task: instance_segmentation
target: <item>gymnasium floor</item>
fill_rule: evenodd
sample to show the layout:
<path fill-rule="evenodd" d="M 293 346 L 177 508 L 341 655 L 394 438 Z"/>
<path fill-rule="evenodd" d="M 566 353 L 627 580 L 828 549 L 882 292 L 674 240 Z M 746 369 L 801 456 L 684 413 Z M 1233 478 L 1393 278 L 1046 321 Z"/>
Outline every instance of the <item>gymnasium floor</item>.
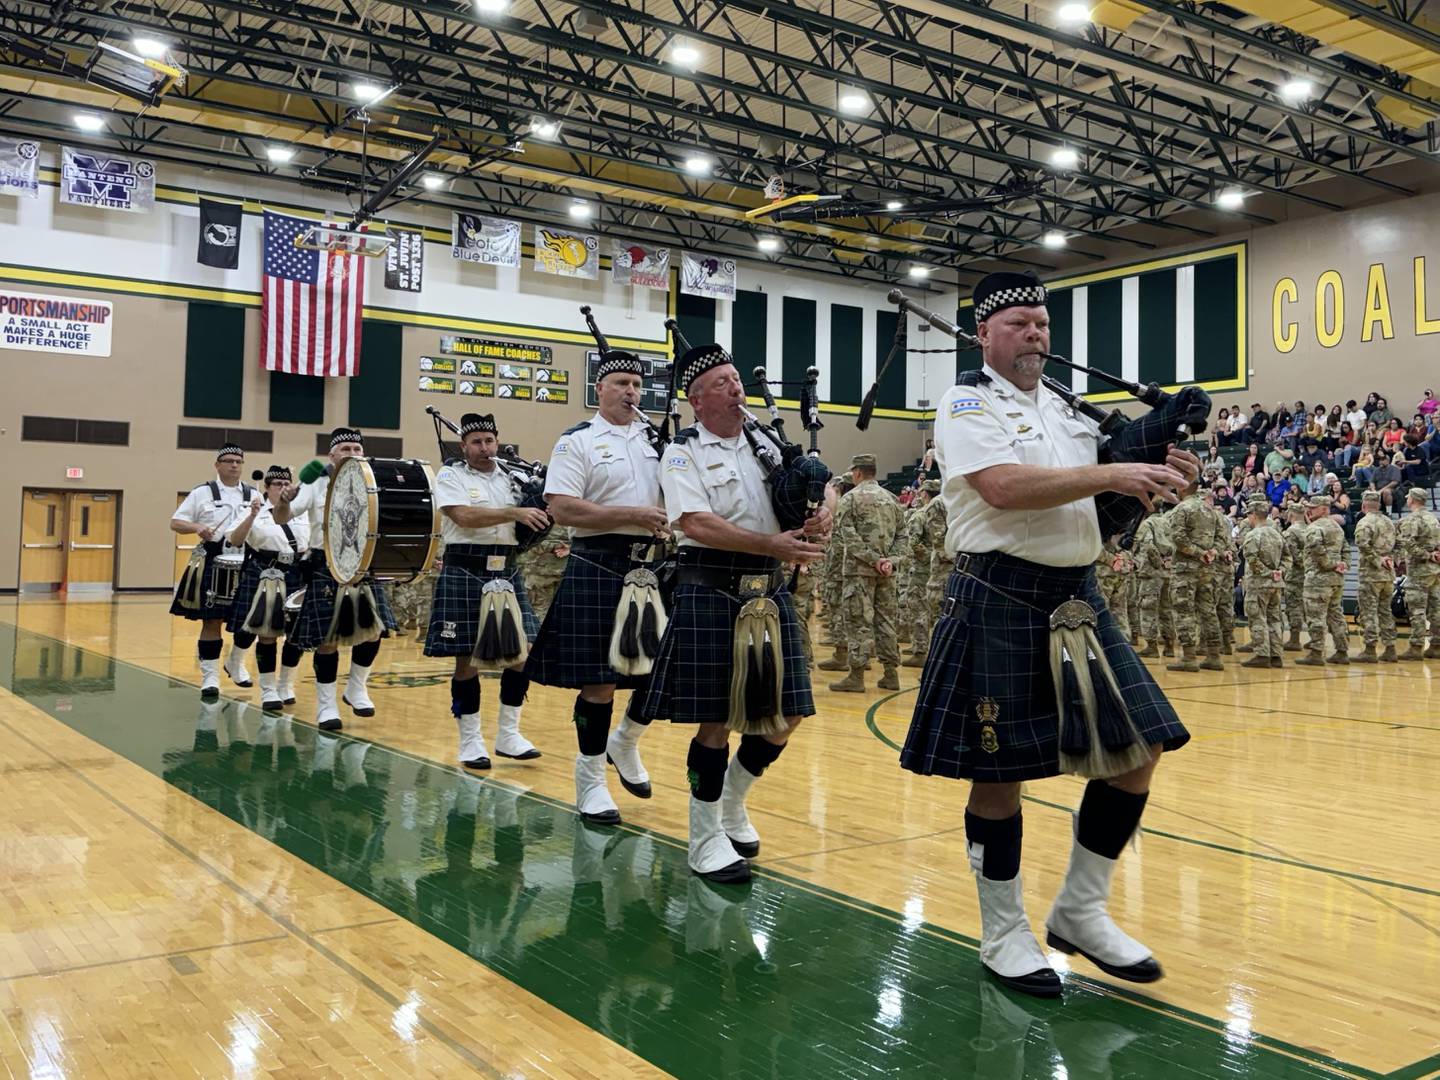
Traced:
<path fill-rule="evenodd" d="M 1384 1077 L 1413 1080 L 1440 1075 L 1440 791 L 1440 727 L 1431 692 L 1440 664 L 1161 675 L 1196 739 L 1162 764 L 1139 849 L 1124 856 L 1111 910 L 1163 960 L 1169 977 L 1143 989 L 1114 985 L 1077 959 L 1063 1005 L 1005 994 L 983 977 L 974 951 L 979 918 L 961 836 L 965 785 L 901 773 L 896 763 L 918 673 L 904 668 L 899 694 L 817 695 L 821 707 L 750 800 L 765 846 L 754 888 L 738 894 L 698 883 L 685 868 L 684 734 L 658 724 L 641 745 L 656 788 L 648 803 L 618 793 L 625 829 L 584 829 L 573 814 L 571 694 L 534 687 L 523 726 L 546 757 L 471 778 L 454 768 L 446 666 L 423 658 L 411 637 L 385 644 L 371 685 L 379 715 L 317 738 L 308 662 L 293 720 L 262 718 L 253 694 L 226 682 L 220 704 L 200 703 L 192 628 L 167 617 L 168 596 L 90 603 L 0 600 L 0 844 L 7 886 L 0 914 L 0 1063 L 15 1077 L 343 1076 L 628 1077 Z M 1027 796 L 1025 878 L 1032 920 L 1039 924 L 1060 881 L 1080 781 L 1034 783 Z M 483 686 L 486 736 L 493 734 L 495 683 Z"/>

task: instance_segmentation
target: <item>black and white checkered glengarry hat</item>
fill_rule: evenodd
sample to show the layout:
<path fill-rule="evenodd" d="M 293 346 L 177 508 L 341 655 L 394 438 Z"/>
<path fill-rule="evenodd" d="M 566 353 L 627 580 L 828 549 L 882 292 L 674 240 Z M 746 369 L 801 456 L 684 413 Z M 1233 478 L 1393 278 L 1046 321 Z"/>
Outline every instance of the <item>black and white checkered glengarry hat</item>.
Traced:
<path fill-rule="evenodd" d="M 485 433 L 498 434 L 498 429 L 493 414 L 481 414 L 467 413 L 462 416 L 459 433 L 462 438 L 470 433 Z"/>
<path fill-rule="evenodd" d="M 1015 306 L 1037 306 L 1047 304 L 1048 292 L 1045 286 L 1033 272 L 998 272 L 987 275 L 976 287 L 973 294 L 975 323 L 981 323 L 1000 310 Z"/>
<path fill-rule="evenodd" d="M 683 389 L 688 397 L 690 387 L 699 376 L 716 367 L 734 363 L 733 358 L 724 348 L 717 344 L 707 344 L 693 347 L 679 359 L 676 375 L 677 384 Z"/>
<path fill-rule="evenodd" d="M 631 374 L 641 376 L 645 375 L 645 368 L 641 359 L 634 353 L 621 350 L 611 350 L 602 354 L 596 370 L 595 380 L 597 384 L 609 375 L 619 373 Z"/>
<path fill-rule="evenodd" d="M 361 432 L 357 429 L 349 427 L 340 427 L 332 430 L 329 446 L 332 451 L 339 444 L 350 442 L 357 443 L 363 446 L 363 437 Z"/>

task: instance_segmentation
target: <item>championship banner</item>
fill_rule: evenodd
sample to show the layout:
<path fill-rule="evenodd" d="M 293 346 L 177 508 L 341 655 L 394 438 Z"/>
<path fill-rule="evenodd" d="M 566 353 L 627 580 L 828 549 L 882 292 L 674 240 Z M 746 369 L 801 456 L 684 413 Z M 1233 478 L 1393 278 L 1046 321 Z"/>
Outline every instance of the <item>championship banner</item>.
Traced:
<path fill-rule="evenodd" d="M 423 392 L 442 393 L 453 393 L 455 389 L 455 378 L 448 376 L 433 376 L 428 374 L 419 376 L 417 382 L 418 389 Z"/>
<path fill-rule="evenodd" d="M 151 212 L 155 201 L 155 164 L 149 160 L 128 158 L 108 151 L 95 152 L 62 147 L 61 202 L 131 212 Z"/>
<path fill-rule="evenodd" d="M 668 292 L 670 287 L 670 249 L 612 240 L 612 273 L 614 283 L 618 285 L 633 285 Z"/>
<path fill-rule="evenodd" d="M 38 165 L 40 146 L 38 142 L 24 139 L 0 138 L 0 195 L 10 195 L 34 199 L 38 197 Z"/>
<path fill-rule="evenodd" d="M 243 206 L 238 203 L 229 203 L 199 198 L 200 220 L 197 259 L 203 265 L 223 269 L 234 269 L 238 267 Z"/>
<path fill-rule="evenodd" d="M 15 292 L 0 287 L 0 349 L 9 349 L 106 357 L 111 356 L 111 331 L 113 320 L 113 305 L 107 302 L 68 296 L 49 296 Z"/>
<path fill-rule="evenodd" d="M 385 252 L 385 287 L 390 290 L 417 292 L 422 291 L 423 273 L 424 245 L 423 235 L 420 231 L 391 228 L 386 231 L 393 241 Z"/>
<path fill-rule="evenodd" d="M 502 361 L 513 361 L 549 366 L 553 359 L 553 352 L 550 346 L 521 344 L 500 340 L 441 335 L 441 352 Z M 461 374 L 467 373 L 462 365 Z"/>
<path fill-rule="evenodd" d="M 502 383 L 497 386 L 496 396 L 504 399 L 527 400 L 532 400 L 532 388 L 528 385 Z"/>
<path fill-rule="evenodd" d="M 456 363 L 454 357 L 440 357 L 422 356 L 419 360 L 419 367 L 422 372 L 430 372 L 436 374 L 454 374 L 456 370 Z"/>
<path fill-rule="evenodd" d="M 534 393 L 535 400 L 555 404 L 569 404 L 568 389 L 550 386 L 537 386 Z"/>
<path fill-rule="evenodd" d="M 452 256 L 457 259 L 489 265 L 517 268 L 521 266 L 521 230 L 520 223 L 498 218 L 459 212 L 452 212 Z"/>
<path fill-rule="evenodd" d="M 458 393 L 462 395 L 494 398 L 495 394 L 495 384 L 491 382 L 485 382 L 469 380 L 461 380 L 458 385 Z"/>
<path fill-rule="evenodd" d="M 736 295 L 737 267 L 735 260 L 723 257 L 709 256 L 683 251 L 680 276 L 682 293 L 718 299 L 734 300 Z"/>
<path fill-rule="evenodd" d="M 569 385 L 569 371 L 560 369 L 537 368 L 534 373 L 536 383 L 548 383 L 552 385 Z"/>
<path fill-rule="evenodd" d="M 591 234 L 576 233 L 562 228 L 554 228 L 534 225 L 534 269 L 539 272 L 584 279 L 597 279 L 599 266 L 599 238 Z"/>
<path fill-rule="evenodd" d="M 495 374 L 495 364 L 487 361 L 478 361 L 470 358 L 466 358 L 460 361 L 459 372 L 463 376 L 470 376 L 484 378 L 493 378 Z"/>

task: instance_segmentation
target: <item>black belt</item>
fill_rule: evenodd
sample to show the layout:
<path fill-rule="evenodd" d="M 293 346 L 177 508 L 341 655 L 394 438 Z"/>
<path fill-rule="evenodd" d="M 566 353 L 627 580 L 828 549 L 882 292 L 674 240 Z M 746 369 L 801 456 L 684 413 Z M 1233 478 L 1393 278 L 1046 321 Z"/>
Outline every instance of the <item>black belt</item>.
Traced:
<path fill-rule="evenodd" d="M 204 550 L 207 558 L 212 558 L 222 553 L 225 546 L 224 540 L 206 541 L 201 540 L 198 545 Z"/>
<path fill-rule="evenodd" d="M 776 591 L 784 585 L 786 580 L 785 569 L 774 559 L 762 556 L 691 547 L 679 548 L 675 584 L 699 585 L 714 588 L 747 598 Z"/>
<path fill-rule="evenodd" d="M 445 547 L 442 554 L 442 562 L 462 566 L 471 566 L 482 565 L 490 556 L 503 556 L 506 561 L 506 569 L 514 567 L 518 552 L 517 545 L 473 544 L 450 544 Z"/>
<path fill-rule="evenodd" d="M 258 551 L 252 549 L 247 553 L 250 560 L 263 569 L 270 567 L 278 563 L 286 568 L 297 564 L 300 557 L 291 552 Z"/>
<path fill-rule="evenodd" d="M 650 537 L 622 534 L 602 534 L 593 536 L 574 538 L 571 543 L 572 551 L 624 555 L 634 561 L 655 561 L 656 557 L 649 554 L 659 542 Z"/>

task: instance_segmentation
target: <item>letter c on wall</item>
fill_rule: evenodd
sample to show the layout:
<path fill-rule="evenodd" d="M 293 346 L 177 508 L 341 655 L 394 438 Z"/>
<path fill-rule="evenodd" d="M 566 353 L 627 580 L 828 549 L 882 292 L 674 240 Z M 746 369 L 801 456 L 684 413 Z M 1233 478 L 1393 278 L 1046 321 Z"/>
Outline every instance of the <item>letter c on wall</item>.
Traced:
<path fill-rule="evenodd" d="M 1272 333 L 1274 346 L 1277 352 L 1284 354 L 1292 352 L 1298 341 L 1298 324 L 1294 322 L 1283 322 L 1282 304 L 1286 302 L 1293 303 L 1298 300 L 1298 287 L 1293 278 L 1285 277 L 1276 282 L 1272 297 Z"/>

